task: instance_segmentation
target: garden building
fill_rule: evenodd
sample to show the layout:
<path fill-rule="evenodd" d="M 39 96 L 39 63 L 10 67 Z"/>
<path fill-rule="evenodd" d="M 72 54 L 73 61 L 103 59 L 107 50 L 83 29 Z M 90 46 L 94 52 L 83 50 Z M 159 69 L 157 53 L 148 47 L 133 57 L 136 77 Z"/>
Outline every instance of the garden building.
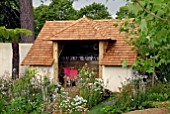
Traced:
<path fill-rule="evenodd" d="M 50 73 L 49 75 L 52 81 L 56 82 L 58 81 L 63 82 L 63 68 L 70 68 L 77 69 L 81 68 L 85 63 L 91 68 L 93 68 L 98 78 L 103 78 L 108 89 L 114 91 L 118 91 L 118 88 L 124 80 L 132 75 L 132 70 L 130 66 L 134 63 L 137 53 L 133 50 L 133 46 L 126 43 L 127 39 L 124 32 L 119 33 L 119 26 L 117 27 L 113 26 L 114 23 L 121 23 L 126 20 L 118 20 L 114 19 L 106 20 L 93 20 L 88 18 L 85 16 L 77 20 L 61 21 L 47 21 L 43 27 L 34 43 L 26 56 L 22 62 L 22 65 L 27 66 L 34 66 L 40 69 L 44 69 L 49 71 Z M 120 65 L 123 61 L 127 61 L 128 67 L 124 68 Z"/>

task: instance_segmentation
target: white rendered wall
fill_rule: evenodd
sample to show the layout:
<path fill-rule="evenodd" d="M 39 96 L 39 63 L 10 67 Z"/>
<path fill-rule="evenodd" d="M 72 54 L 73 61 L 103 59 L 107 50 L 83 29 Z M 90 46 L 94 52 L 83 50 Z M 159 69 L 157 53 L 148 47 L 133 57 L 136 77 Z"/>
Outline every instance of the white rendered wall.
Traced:
<path fill-rule="evenodd" d="M 0 76 L 2 76 L 5 72 L 9 72 L 11 75 L 12 65 L 12 45 L 9 43 L 0 43 Z"/>
<path fill-rule="evenodd" d="M 122 83 L 126 82 L 128 78 L 130 78 L 133 74 L 131 67 L 127 68 L 123 68 L 120 66 L 121 67 L 115 66 L 111 66 L 113 67 L 107 66 L 103 66 L 103 74 L 102 74 L 103 76 L 105 87 L 110 90 L 114 92 L 118 92 L 119 91 L 118 87 L 121 87 L 121 83 Z"/>
<path fill-rule="evenodd" d="M 0 43 L 0 77 L 4 75 L 5 72 L 8 72 L 11 76 L 12 72 L 12 53 L 13 55 L 12 50 L 12 44 L 10 43 Z M 20 56 L 20 64 L 28 52 L 32 45 L 33 44 L 29 44 L 23 43 L 25 44 L 19 44 Z M 20 66 L 20 73 L 23 73 L 27 67 L 25 66 Z"/>
<path fill-rule="evenodd" d="M 54 70 L 53 66 L 31 66 L 35 68 L 36 68 L 38 72 L 37 76 L 39 77 L 40 76 L 47 76 L 50 80 L 51 82 L 53 79 L 53 73 L 54 75 L 53 68 Z"/>

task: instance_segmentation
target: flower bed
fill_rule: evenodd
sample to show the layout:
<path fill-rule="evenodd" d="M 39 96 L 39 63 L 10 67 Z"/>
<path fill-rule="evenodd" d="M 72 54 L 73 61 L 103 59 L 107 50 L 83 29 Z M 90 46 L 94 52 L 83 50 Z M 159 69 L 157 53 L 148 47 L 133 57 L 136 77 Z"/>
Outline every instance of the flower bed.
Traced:
<path fill-rule="evenodd" d="M 37 73 L 36 69 L 32 68 L 29 68 L 23 76 L 19 79 L 15 80 L 9 79 L 10 78 L 4 76 L 3 79 L 0 79 L 0 113 L 41 113 L 46 114 L 51 113 L 56 114 L 61 113 L 84 114 L 93 106 L 94 106 L 101 101 L 102 101 L 104 95 L 103 82 L 101 79 L 96 79 L 93 70 L 89 69 L 86 65 L 80 70 L 78 85 L 76 89 L 75 88 L 77 95 L 71 93 L 74 91 L 69 91 L 69 89 L 65 90 L 60 84 L 54 84 L 50 82 L 48 78 L 47 79 L 48 74 L 46 74 L 42 76 Z"/>
<path fill-rule="evenodd" d="M 127 82 L 121 86 L 123 87 L 118 89 L 120 90 L 120 92 L 115 94 L 111 100 L 112 101 L 107 102 L 105 107 L 103 109 L 106 114 L 108 113 L 115 114 L 119 114 L 136 110 L 143 110 L 150 108 L 158 108 L 165 107 L 166 109 L 170 109 L 167 107 L 170 107 L 170 87 L 168 82 L 166 83 L 162 83 L 160 82 L 156 85 L 152 86 L 148 83 L 147 82 L 146 76 L 140 76 L 138 75 L 134 77 L 136 78 L 131 79 L 127 79 Z M 138 111 L 140 112 L 142 111 Z"/>

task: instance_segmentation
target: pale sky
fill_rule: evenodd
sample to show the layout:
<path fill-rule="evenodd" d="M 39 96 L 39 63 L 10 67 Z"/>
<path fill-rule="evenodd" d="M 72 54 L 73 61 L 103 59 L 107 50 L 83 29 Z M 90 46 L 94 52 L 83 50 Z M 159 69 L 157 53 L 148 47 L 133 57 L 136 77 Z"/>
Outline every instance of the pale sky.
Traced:
<path fill-rule="evenodd" d="M 105 4 L 106 8 L 107 7 L 109 12 L 112 16 L 114 18 L 116 13 L 119 9 L 119 7 L 124 6 L 126 2 L 124 1 L 126 0 L 108 0 L 108 3 L 107 0 L 79 0 L 73 3 L 73 7 L 77 10 L 78 10 L 83 7 L 87 5 L 94 3 L 93 2 Z M 41 4 L 40 0 L 33 0 L 33 6 L 36 7 Z M 50 0 L 48 0 L 44 3 L 47 4 L 51 3 L 50 2 Z"/>

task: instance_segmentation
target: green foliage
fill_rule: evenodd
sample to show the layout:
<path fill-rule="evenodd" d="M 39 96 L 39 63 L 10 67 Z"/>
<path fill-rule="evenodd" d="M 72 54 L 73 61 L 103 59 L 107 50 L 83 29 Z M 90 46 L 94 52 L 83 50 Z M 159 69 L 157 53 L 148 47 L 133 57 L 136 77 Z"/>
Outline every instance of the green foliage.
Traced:
<path fill-rule="evenodd" d="M 151 93 L 148 97 L 149 100 L 154 101 L 165 101 L 169 99 L 170 97 L 167 93 Z"/>
<path fill-rule="evenodd" d="M 0 37 L 1 37 L 9 39 L 14 39 L 12 40 L 17 39 L 18 39 L 20 35 L 20 34 L 31 35 L 32 35 L 32 32 L 30 30 L 17 28 L 13 29 L 8 29 L 5 27 L 0 27 Z"/>
<path fill-rule="evenodd" d="M 121 65 L 123 66 L 121 67 L 125 67 L 124 68 L 128 66 L 128 61 L 124 60 L 125 61 L 122 61 Z"/>
<path fill-rule="evenodd" d="M 59 108 L 62 108 L 63 112 L 73 113 L 72 112 L 74 113 L 72 114 L 77 114 L 75 113 L 80 114 L 81 112 L 85 112 L 89 109 L 87 108 L 85 108 L 87 103 L 87 100 L 82 98 L 83 97 L 81 97 L 77 95 L 76 96 L 69 99 L 67 98 L 60 103 Z"/>
<path fill-rule="evenodd" d="M 0 106 L 2 106 L 0 112 L 1 113 L 13 114 L 20 113 L 20 114 L 25 113 L 29 113 L 33 114 L 40 113 L 44 113 L 42 112 L 44 108 L 42 105 L 45 101 L 47 103 L 52 102 L 56 102 L 58 99 L 59 95 L 61 95 L 61 86 L 59 85 L 55 85 L 49 82 L 49 79 L 45 76 L 38 75 L 37 70 L 33 68 L 28 68 L 23 76 L 16 80 L 12 80 L 6 72 L 3 77 L 3 78 L 0 79 L 0 99 Z M 54 91 L 57 89 L 59 91 Z"/>
<path fill-rule="evenodd" d="M 20 114 L 25 113 L 30 113 L 32 114 L 39 113 L 43 112 L 41 111 L 41 107 L 39 103 L 40 102 L 33 102 L 23 97 L 16 97 L 8 103 L 8 107 L 7 105 L 5 112 L 4 110 L 4 113 L 16 114 L 16 113 Z"/>
<path fill-rule="evenodd" d="M 0 15 L 0 26 L 4 26 L 8 28 L 19 28 L 20 26 L 20 20 L 19 5 L 19 0 L 1 0 L 0 3 L 0 10 L 1 8 Z"/>
<path fill-rule="evenodd" d="M 164 93 L 168 94 L 169 97 L 170 95 L 170 87 L 169 82 L 165 83 L 160 83 L 162 82 L 159 83 L 152 87 L 152 86 L 147 88 L 147 92 L 150 93 L 162 94 L 166 94 Z"/>
<path fill-rule="evenodd" d="M 25 113 L 34 114 L 41 113 L 45 114 L 52 113 L 70 113 L 75 114 L 86 113 L 90 107 L 97 105 L 100 101 L 104 100 L 103 99 L 104 93 L 103 83 L 103 79 L 95 79 L 95 75 L 93 71 L 86 66 L 84 66 L 81 70 L 80 68 L 79 79 L 77 89 L 78 90 L 77 95 L 73 96 L 72 93 L 68 93 L 71 92 L 76 92 L 74 91 L 70 91 L 65 89 L 60 85 L 51 83 L 48 78 L 48 71 L 47 72 L 42 69 L 42 71 L 47 73 L 42 75 L 38 73 L 36 68 L 32 67 L 28 68 L 23 75 L 21 75 L 19 79 L 13 80 L 10 77 L 9 73 L 5 72 L 4 76 L 0 79 L 0 113 L 7 114 L 13 114 L 17 113 L 20 114 Z M 77 87 L 72 88 L 73 89 Z"/>
<path fill-rule="evenodd" d="M 43 26 L 46 20 L 47 21 L 64 20 L 73 20 L 77 19 L 77 11 L 73 8 L 72 4 L 74 4 L 68 0 L 52 0 L 52 1 L 49 6 L 45 5 L 41 5 L 38 7 L 34 9 L 34 13 L 35 29 L 35 33 L 37 36 L 39 32 Z"/>
<path fill-rule="evenodd" d="M 43 26 L 46 20 L 47 21 L 64 20 L 75 20 L 83 17 L 83 15 L 85 15 L 90 18 L 95 19 L 110 19 L 111 17 L 111 16 L 107 10 L 107 8 L 103 5 L 98 3 L 94 3 L 90 5 L 84 7 L 79 10 L 75 10 L 73 7 L 73 1 L 67 0 L 52 0 L 51 4 L 49 6 L 45 5 L 41 5 L 38 7 L 34 9 L 34 14 L 35 28 L 35 32 L 36 36 L 37 36 Z"/>
<path fill-rule="evenodd" d="M 170 81 L 170 64 L 166 64 L 168 65 L 161 65 L 160 67 L 156 68 L 156 74 L 157 76 L 160 81 L 165 83 Z"/>
<path fill-rule="evenodd" d="M 103 110 L 101 109 L 105 106 L 104 102 L 105 104 L 105 101 L 103 101 L 101 102 L 95 106 L 90 109 L 87 113 L 88 114 L 104 114 Z"/>
<path fill-rule="evenodd" d="M 115 18 L 117 19 L 121 19 L 134 18 L 135 17 L 134 14 L 130 13 L 128 6 L 127 5 L 125 6 L 120 7 L 118 12 L 116 12 L 117 17 Z"/>
<path fill-rule="evenodd" d="M 94 106 L 102 100 L 104 93 L 103 85 L 103 81 L 104 80 L 95 78 L 95 75 L 93 70 L 88 68 L 87 65 L 83 66 L 79 71 L 79 75 L 80 81 L 78 83 L 79 92 L 80 96 L 81 96 L 85 99 L 87 100 L 87 107 L 90 108 L 93 106 Z"/>
<path fill-rule="evenodd" d="M 90 18 L 93 19 L 111 19 L 111 16 L 107 10 L 107 7 L 104 7 L 106 6 L 100 3 L 94 3 L 92 4 L 91 4 L 87 6 L 85 6 L 85 7 L 80 9 L 78 12 L 78 17 L 80 18 L 84 16 L 82 15 L 85 15 Z"/>
<path fill-rule="evenodd" d="M 170 26 L 170 10 L 169 8 L 170 4 L 168 0 L 161 1 L 159 0 L 135 0 L 130 0 L 126 6 L 128 13 L 134 15 L 132 16 L 136 18 L 135 19 L 125 22 L 125 23 L 121 30 L 127 32 L 127 35 L 132 38 L 131 40 L 133 45 L 134 45 L 136 50 L 137 50 L 139 55 L 136 62 L 133 66 L 133 68 L 141 71 L 145 71 L 149 73 L 153 73 L 153 71 L 155 75 L 155 69 L 159 68 L 160 66 L 168 64 L 170 61 L 170 56 L 168 56 L 170 53 L 170 39 L 170 30 L 169 32 Z M 138 26 L 138 30 L 134 30 L 137 28 L 131 26 L 132 24 Z M 121 16 L 117 18 L 121 18 L 125 15 L 119 15 Z M 127 29 L 131 29 L 128 32 Z M 131 17 L 130 15 L 128 16 Z"/>
<path fill-rule="evenodd" d="M 126 83 L 122 85 L 122 88 L 119 88 L 120 91 L 121 92 L 114 95 L 115 96 L 110 99 L 115 101 L 115 103 L 106 103 L 106 105 L 103 109 L 106 114 L 119 114 L 135 110 L 141 110 L 149 108 L 164 107 L 168 107 L 169 105 L 170 95 L 170 91 L 169 93 L 170 88 L 169 83 L 164 84 L 162 83 L 158 83 L 157 85 L 151 86 L 147 83 L 143 81 L 145 76 L 141 76 L 143 77 L 137 75 L 130 80 L 128 78 Z"/>

